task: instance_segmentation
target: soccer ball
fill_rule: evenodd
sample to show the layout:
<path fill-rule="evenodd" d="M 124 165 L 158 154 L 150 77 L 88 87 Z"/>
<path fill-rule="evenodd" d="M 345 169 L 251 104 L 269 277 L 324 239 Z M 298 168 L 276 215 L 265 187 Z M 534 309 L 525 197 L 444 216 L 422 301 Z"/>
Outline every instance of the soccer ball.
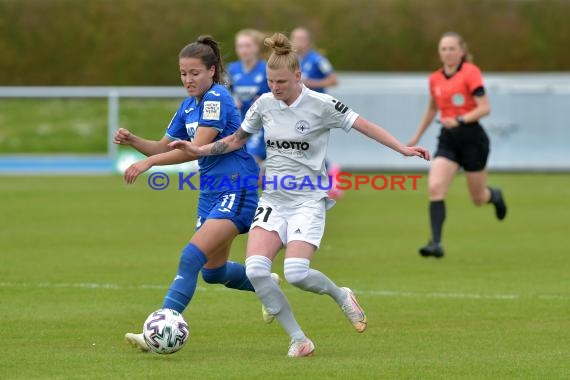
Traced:
<path fill-rule="evenodd" d="M 143 335 L 144 339 L 151 351 L 161 354 L 171 354 L 181 349 L 185 344 L 189 337 L 189 327 L 180 313 L 174 310 L 173 309 L 160 309 L 150 314 L 144 323 L 143 328 Z"/>

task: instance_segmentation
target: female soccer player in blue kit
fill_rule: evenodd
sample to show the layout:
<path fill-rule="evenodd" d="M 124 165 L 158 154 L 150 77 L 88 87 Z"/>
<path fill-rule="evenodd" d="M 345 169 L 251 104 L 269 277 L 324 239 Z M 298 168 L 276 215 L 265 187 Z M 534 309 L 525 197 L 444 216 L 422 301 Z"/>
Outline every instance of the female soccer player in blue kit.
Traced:
<path fill-rule="evenodd" d="M 338 79 L 333 67 L 328 59 L 314 49 L 310 31 L 304 27 L 297 27 L 291 33 L 291 41 L 298 57 L 302 74 L 302 78 L 304 85 L 314 91 L 325 93 L 327 88 L 338 84 Z"/>
<path fill-rule="evenodd" d="M 230 80 L 230 87 L 240 111 L 242 121 L 254 101 L 261 95 L 270 91 L 267 83 L 266 70 L 266 61 L 261 58 L 261 48 L 265 37 L 263 33 L 254 29 L 243 29 L 236 34 L 235 41 L 235 49 L 239 60 L 228 64 L 228 72 Z M 255 159 L 260 166 L 266 157 L 266 149 L 263 131 L 260 131 L 250 138 L 246 145 L 247 150 Z"/>
<path fill-rule="evenodd" d="M 250 291 L 254 290 L 246 275 L 244 265 L 228 260 L 233 239 L 239 234 L 248 232 L 258 203 L 257 189 L 234 183 L 247 176 L 257 177 L 259 168 L 245 149 L 240 149 L 229 154 L 199 159 L 200 174 L 214 179 L 200 190 L 196 231 L 182 252 L 177 273 L 164 299 L 162 307 L 182 312 L 188 305 L 195 291 L 198 275 L 201 270 L 204 282 L 224 284 L 228 288 Z M 196 41 L 184 47 L 179 54 L 179 66 L 182 82 L 189 96 L 183 102 L 170 123 L 163 138 L 158 141 L 146 140 L 125 129 L 120 129 L 115 136 L 115 144 L 130 145 L 149 157 L 131 165 L 126 171 L 124 177 L 127 183 L 132 184 L 139 175 L 155 165 L 167 165 L 185 162 L 197 158 L 175 149 L 168 148 L 168 144 L 175 140 L 188 140 L 199 146 L 214 142 L 231 135 L 240 127 L 241 118 L 229 91 L 220 83 L 224 69 L 217 42 L 211 36 L 202 36 Z M 147 346 L 141 334 L 126 333 L 126 339 L 135 346 L 147 352 Z"/>

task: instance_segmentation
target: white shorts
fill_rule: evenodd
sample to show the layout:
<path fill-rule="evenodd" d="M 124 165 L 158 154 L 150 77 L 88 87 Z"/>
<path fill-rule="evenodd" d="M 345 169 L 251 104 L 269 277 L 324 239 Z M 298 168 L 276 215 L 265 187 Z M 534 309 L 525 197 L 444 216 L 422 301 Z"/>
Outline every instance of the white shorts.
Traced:
<path fill-rule="evenodd" d="M 261 197 L 256 213 L 250 228 L 259 227 L 269 231 L 276 231 L 285 247 L 291 241 L 297 240 L 306 242 L 311 244 L 318 248 L 324 233 L 326 214 L 325 199 L 308 201 L 296 206 L 274 205 Z"/>

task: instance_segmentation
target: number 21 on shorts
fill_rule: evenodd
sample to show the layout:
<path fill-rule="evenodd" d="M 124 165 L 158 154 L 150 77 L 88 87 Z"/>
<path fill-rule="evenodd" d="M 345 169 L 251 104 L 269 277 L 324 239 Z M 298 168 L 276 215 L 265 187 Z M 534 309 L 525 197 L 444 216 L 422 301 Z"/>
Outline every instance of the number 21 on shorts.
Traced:
<path fill-rule="evenodd" d="M 263 221 L 264 223 L 267 222 L 270 215 L 272 211 L 272 208 L 270 207 L 264 207 L 260 206 L 259 208 L 258 206 L 256 213 L 254 217 L 253 222 L 256 222 L 263 214 Z"/>

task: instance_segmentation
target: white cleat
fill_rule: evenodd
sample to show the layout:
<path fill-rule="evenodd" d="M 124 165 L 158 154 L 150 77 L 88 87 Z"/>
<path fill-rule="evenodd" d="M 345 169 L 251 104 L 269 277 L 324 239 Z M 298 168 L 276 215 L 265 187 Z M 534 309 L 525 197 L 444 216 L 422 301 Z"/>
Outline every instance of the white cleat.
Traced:
<path fill-rule="evenodd" d="M 296 341 L 292 340 L 290 344 L 287 356 L 290 357 L 305 357 L 314 355 L 315 348 L 314 344 L 310 339 L 306 338 L 306 340 L 302 341 Z"/>
<path fill-rule="evenodd" d="M 341 308 L 343 312 L 347 318 L 353 326 L 357 332 L 361 333 L 365 331 L 367 327 L 367 319 L 364 310 L 360 306 L 357 301 L 352 290 L 346 287 L 341 288 L 346 291 L 347 297 Z"/>
<path fill-rule="evenodd" d="M 263 304 L 262 305 L 262 317 L 264 322 L 268 324 L 272 323 L 274 321 L 275 317 L 274 315 L 269 313 L 265 308 Z M 276 273 L 271 273 L 271 279 L 279 286 L 281 282 L 281 280 L 280 276 Z"/>
<path fill-rule="evenodd" d="M 138 334 L 132 333 L 126 333 L 125 335 L 125 339 L 134 347 L 139 349 L 144 352 L 148 352 L 149 348 L 144 338 L 142 333 Z"/>

